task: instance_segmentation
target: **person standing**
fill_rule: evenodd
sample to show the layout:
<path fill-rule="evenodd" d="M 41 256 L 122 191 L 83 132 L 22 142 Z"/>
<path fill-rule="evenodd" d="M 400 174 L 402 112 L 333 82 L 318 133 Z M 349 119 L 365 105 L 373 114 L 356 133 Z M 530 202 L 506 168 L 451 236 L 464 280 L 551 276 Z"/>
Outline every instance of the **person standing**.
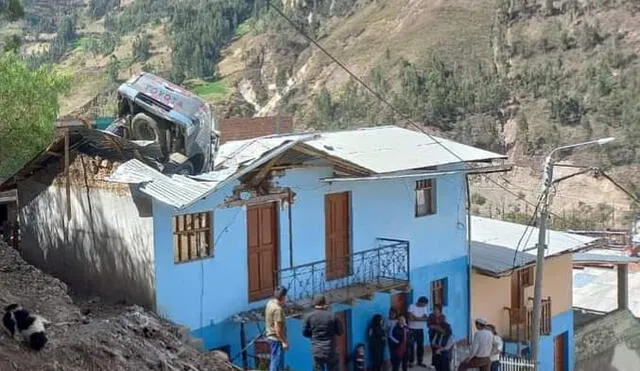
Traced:
<path fill-rule="evenodd" d="M 411 342 L 409 350 L 409 362 L 411 366 L 416 361 L 417 365 L 427 368 L 423 361 L 424 353 L 425 325 L 428 319 L 427 312 L 428 299 L 423 296 L 418 298 L 416 303 L 411 305 L 408 310 L 409 322 L 409 327 L 411 330 Z"/>
<path fill-rule="evenodd" d="M 379 314 L 375 314 L 372 319 L 371 323 L 368 330 L 368 338 L 369 348 L 372 364 L 371 371 L 382 371 L 384 363 L 384 352 L 386 336 L 386 332 L 384 326 L 382 316 Z"/>
<path fill-rule="evenodd" d="M 343 327 L 341 322 L 334 313 L 328 310 L 328 306 L 325 297 L 321 295 L 314 300 L 314 310 L 304 319 L 303 336 L 311 339 L 313 363 L 314 371 L 338 371 L 339 364 L 339 360 L 336 348 L 335 337 L 343 334 Z"/>
<path fill-rule="evenodd" d="M 392 367 L 392 371 L 399 371 L 401 365 L 403 371 L 408 371 L 408 357 L 410 329 L 406 326 L 406 320 L 403 315 L 399 315 L 397 322 L 393 328 L 389 337 L 390 355 Z"/>
<path fill-rule="evenodd" d="M 280 371 L 283 367 L 283 352 L 289 348 L 286 335 L 286 323 L 283 306 L 286 300 L 287 289 L 283 287 L 277 287 L 274 292 L 274 297 L 267 304 L 265 310 L 265 335 L 270 348 L 270 371 Z"/>
<path fill-rule="evenodd" d="M 486 327 L 493 333 L 493 340 L 491 353 L 490 358 L 491 362 L 490 367 L 490 371 L 500 371 L 500 356 L 503 350 L 503 342 L 502 338 L 498 335 L 494 325 L 490 324 Z"/>
<path fill-rule="evenodd" d="M 473 336 L 473 338 L 468 357 L 463 360 L 458 369 L 459 371 L 463 371 L 474 368 L 478 368 L 481 371 L 490 371 L 490 356 L 493 343 L 493 335 L 487 327 L 487 321 L 479 317 L 475 322 L 477 330 Z"/>
<path fill-rule="evenodd" d="M 435 367 L 436 371 L 450 371 L 452 355 L 451 351 L 454 344 L 454 339 L 451 327 L 443 314 L 442 316 L 438 318 L 438 327 L 434 331 L 431 342 L 432 350 L 433 348 L 432 359 L 432 365 Z"/>
<path fill-rule="evenodd" d="M 437 333 L 442 331 L 441 325 L 444 318 L 444 314 L 442 312 L 442 308 L 440 304 L 435 304 L 433 312 L 429 315 L 427 319 L 428 333 L 429 343 L 431 347 L 431 352 L 432 356 L 431 361 L 431 366 L 434 367 L 436 366 L 434 358 L 435 347 L 433 343 L 434 337 Z"/>

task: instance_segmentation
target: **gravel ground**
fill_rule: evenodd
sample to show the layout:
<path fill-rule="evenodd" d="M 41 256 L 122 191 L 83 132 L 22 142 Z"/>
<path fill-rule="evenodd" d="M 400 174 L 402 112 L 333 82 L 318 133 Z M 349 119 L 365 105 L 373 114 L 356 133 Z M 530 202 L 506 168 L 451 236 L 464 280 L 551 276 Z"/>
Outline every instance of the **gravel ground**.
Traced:
<path fill-rule="evenodd" d="M 107 370 L 111 371 L 132 370 L 194 371 L 199 370 L 235 370 L 232 366 L 215 353 L 204 353 L 189 344 L 180 328 L 137 306 L 128 307 L 104 304 L 98 299 L 74 302 L 69 295 L 65 284 L 26 263 L 15 250 L 0 242 L 0 304 L 2 308 L 11 303 L 17 303 L 52 322 L 47 329 L 49 341 L 45 348 L 39 352 L 32 351 L 16 339 L 12 339 L 6 331 L 0 329 L 0 370 L 61 370 L 68 371 Z"/>

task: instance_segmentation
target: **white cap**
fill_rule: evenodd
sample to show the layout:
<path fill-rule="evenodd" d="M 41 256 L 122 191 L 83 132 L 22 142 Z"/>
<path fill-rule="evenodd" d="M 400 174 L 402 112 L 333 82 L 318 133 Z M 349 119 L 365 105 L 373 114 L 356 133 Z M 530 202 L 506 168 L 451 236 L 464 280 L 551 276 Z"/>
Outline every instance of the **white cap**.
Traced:
<path fill-rule="evenodd" d="M 478 324 L 486 326 L 489 323 L 483 318 L 478 318 L 474 321 Z"/>

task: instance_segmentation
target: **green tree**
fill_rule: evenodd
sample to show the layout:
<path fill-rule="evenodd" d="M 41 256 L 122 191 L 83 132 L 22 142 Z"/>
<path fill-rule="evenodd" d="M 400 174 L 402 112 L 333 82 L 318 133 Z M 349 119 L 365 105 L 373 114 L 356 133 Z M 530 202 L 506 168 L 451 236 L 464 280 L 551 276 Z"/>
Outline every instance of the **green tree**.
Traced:
<path fill-rule="evenodd" d="M 132 53 L 135 60 L 139 62 L 143 62 L 148 60 L 151 55 L 150 48 L 151 50 L 151 40 L 149 35 L 145 33 L 141 34 L 143 35 L 139 35 L 134 39 L 132 47 Z"/>
<path fill-rule="evenodd" d="M 17 54 L 19 51 L 22 44 L 22 40 L 20 36 L 15 34 L 5 37 L 4 42 L 4 51 L 7 52 L 12 52 Z"/>
<path fill-rule="evenodd" d="M 23 164 L 45 147 L 52 139 L 54 128 L 53 124 L 59 110 L 59 95 L 69 89 L 69 77 L 43 67 L 36 70 L 31 70 L 20 57 L 12 53 L 6 53 L 0 56 L 0 118 L 0 175 L 8 175 L 20 168 Z"/>
<path fill-rule="evenodd" d="M 7 1 L 0 1 L 0 20 L 4 16 L 8 20 L 12 22 L 24 18 L 24 10 L 19 0 L 9 0 Z"/>
<path fill-rule="evenodd" d="M 120 69 L 120 63 L 117 57 L 113 55 L 110 58 L 110 59 L 109 63 L 107 67 L 107 75 L 110 81 L 113 82 L 117 82 Z"/>

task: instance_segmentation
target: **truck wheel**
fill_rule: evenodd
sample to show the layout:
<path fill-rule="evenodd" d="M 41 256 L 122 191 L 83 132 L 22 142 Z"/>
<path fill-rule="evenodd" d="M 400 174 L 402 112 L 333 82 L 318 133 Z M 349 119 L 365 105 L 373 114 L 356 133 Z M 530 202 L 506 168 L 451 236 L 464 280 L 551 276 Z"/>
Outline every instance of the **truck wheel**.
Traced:
<path fill-rule="evenodd" d="M 166 164 L 163 172 L 166 174 L 190 175 L 194 175 L 194 167 L 191 161 L 189 159 L 188 161 L 181 163 L 169 162 Z"/>
<path fill-rule="evenodd" d="M 175 174 L 184 175 L 193 175 L 194 171 L 194 167 L 191 161 L 187 161 L 187 162 L 177 165 L 175 169 Z"/>
<path fill-rule="evenodd" d="M 162 139 L 164 139 L 158 124 L 155 120 L 144 113 L 139 113 L 133 117 L 131 124 L 132 132 L 134 140 L 152 140 L 157 142 Z"/>

